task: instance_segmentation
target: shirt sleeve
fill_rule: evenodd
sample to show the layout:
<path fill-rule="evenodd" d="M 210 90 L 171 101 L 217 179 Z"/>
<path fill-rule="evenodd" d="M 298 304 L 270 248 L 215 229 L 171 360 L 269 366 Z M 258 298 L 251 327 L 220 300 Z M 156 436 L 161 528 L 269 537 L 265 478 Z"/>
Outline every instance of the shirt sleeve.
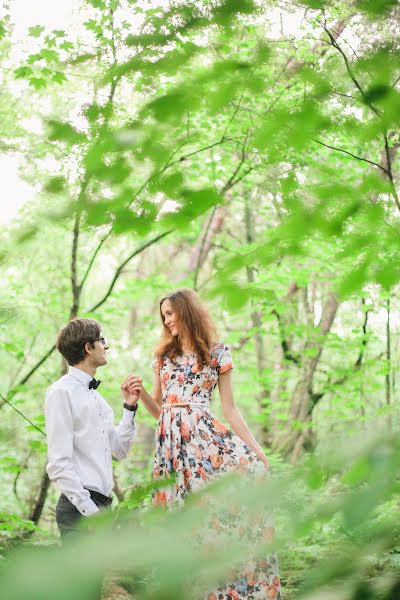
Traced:
<path fill-rule="evenodd" d="M 83 516 L 89 516 L 100 510 L 91 498 L 89 491 L 85 489 L 74 467 L 72 458 L 73 454 L 73 420 L 68 391 L 61 389 L 55 389 L 47 391 L 45 403 L 45 414 L 48 454 L 47 472 L 51 480 L 55 482 L 59 489 L 78 510 Z"/>
<path fill-rule="evenodd" d="M 150 366 L 153 370 L 160 371 L 160 362 L 156 355 L 155 354 L 150 364 Z"/>
<path fill-rule="evenodd" d="M 228 346 L 222 343 L 221 346 L 218 350 L 218 363 L 219 373 L 222 374 L 234 368 L 234 366 L 230 350 Z"/>
<path fill-rule="evenodd" d="M 105 414 L 107 415 L 108 427 L 108 436 L 110 444 L 111 453 L 114 458 L 119 461 L 127 457 L 128 455 L 136 435 L 136 429 L 134 421 L 135 416 L 134 412 L 124 408 L 122 418 L 118 426 L 114 426 L 114 414 L 112 408 L 103 400 L 104 404 L 106 405 Z"/>

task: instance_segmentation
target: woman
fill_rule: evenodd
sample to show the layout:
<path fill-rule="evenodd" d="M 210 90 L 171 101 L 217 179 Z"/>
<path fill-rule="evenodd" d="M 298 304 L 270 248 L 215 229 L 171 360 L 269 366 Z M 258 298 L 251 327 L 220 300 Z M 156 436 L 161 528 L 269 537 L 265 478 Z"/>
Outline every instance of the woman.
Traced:
<path fill-rule="evenodd" d="M 235 405 L 231 382 L 232 359 L 228 346 L 216 341 L 216 331 L 206 308 L 202 305 L 195 291 L 183 287 L 160 300 L 160 314 L 163 326 L 162 338 L 156 350 L 152 365 L 154 369 L 153 390 L 151 396 L 142 388 L 141 398 L 148 411 L 159 420 L 156 435 L 156 450 L 153 474 L 155 479 L 164 478 L 174 471 L 175 477 L 174 485 L 155 493 L 154 503 L 170 506 L 176 503 L 182 503 L 188 494 L 203 487 L 205 483 L 226 472 L 233 470 L 255 472 L 269 468 L 268 460 Z M 248 574 L 227 586 L 223 586 L 208 594 L 207 598 L 217 600 L 250 598 L 280 598 L 280 585 L 275 556 L 270 559 L 253 563 Z M 224 416 L 234 432 L 227 429 L 213 414 L 210 409 L 211 396 L 218 383 L 219 392 Z"/>

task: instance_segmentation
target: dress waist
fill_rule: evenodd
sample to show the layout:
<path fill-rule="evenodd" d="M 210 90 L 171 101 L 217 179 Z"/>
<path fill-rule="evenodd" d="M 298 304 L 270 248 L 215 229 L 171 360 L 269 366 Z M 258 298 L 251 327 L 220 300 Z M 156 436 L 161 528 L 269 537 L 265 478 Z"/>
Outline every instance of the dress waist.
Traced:
<path fill-rule="evenodd" d="M 163 410 L 165 408 L 175 408 L 173 407 L 180 408 L 187 408 L 193 406 L 199 407 L 208 408 L 208 405 L 204 403 L 184 402 L 177 402 L 175 403 L 164 403 L 162 406 Z"/>

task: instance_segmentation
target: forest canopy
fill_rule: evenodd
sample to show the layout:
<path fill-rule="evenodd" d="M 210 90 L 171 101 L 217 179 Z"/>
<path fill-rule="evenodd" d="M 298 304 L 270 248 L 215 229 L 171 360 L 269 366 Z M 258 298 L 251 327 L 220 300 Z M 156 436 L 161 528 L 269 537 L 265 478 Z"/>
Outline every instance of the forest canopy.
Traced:
<path fill-rule="evenodd" d="M 15 159 L 21 177 L 35 192 L 11 222 L 3 225 L 0 241 L 1 296 L 0 309 L 0 475 L 0 552 L 6 559 L 0 573 L 9 598 L 53 598 L 62 564 L 53 554 L 55 580 L 45 585 L 45 564 L 57 537 L 53 512 L 58 492 L 47 477 L 43 406 L 45 389 L 67 369 L 54 345 L 59 328 L 75 316 L 98 319 L 110 346 L 109 363 L 103 372 L 102 393 L 119 415 L 119 386 L 126 373 L 134 371 L 150 386 L 152 356 L 161 334 L 158 299 L 182 285 L 196 290 L 209 306 L 222 340 L 230 345 L 235 365 L 234 397 L 271 461 L 273 480 L 265 483 L 261 495 L 274 499 L 285 598 L 399 598 L 398 465 L 399 268 L 400 218 L 399 178 L 400 72 L 399 52 L 400 8 L 397 0 L 216 0 L 182 1 L 80 0 L 75 29 L 50 29 L 35 23 L 21 42 L 15 39 L 15 22 L 7 1 L 0 12 L 1 116 L 0 156 Z M 128 597 L 191 598 L 177 569 L 161 557 L 177 522 L 152 520 L 150 480 L 155 422 L 143 409 L 138 412 L 138 440 L 127 461 L 114 465 L 114 491 L 121 519 L 126 517 L 137 536 L 112 539 L 100 569 L 117 568 L 117 548 L 144 554 L 136 572 L 121 583 Z M 163 592 L 146 584 L 160 529 L 159 556 Z M 64 582 L 67 598 L 85 598 L 85 582 L 78 577 L 75 583 Z M 27 581 L 13 588 L 13 569 L 27 568 Z M 11 550 L 34 543 L 43 547 L 27 557 Z M 17 203 L 14 191 L 3 189 L 2 205 Z M 185 558 L 185 533 L 178 528 L 182 562 Z M 256 507 L 257 489 L 242 500 Z M 187 520 L 205 517 L 189 506 Z M 143 522 L 154 535 L 143 535 Z M 231 553 L 242 553 L 239 542 Z"/>

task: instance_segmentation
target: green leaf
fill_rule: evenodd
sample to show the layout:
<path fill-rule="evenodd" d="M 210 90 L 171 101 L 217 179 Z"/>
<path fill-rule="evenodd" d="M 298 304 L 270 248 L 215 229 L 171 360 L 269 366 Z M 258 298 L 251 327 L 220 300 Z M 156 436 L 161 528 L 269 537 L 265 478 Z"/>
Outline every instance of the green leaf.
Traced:
<path fill-rule="evenodd" d="M 5 35 L 6 37 L 7 31 L 6 26 L 5 26 L 3 21 L 1 19 L 0 21 L 0 40 L 4 39 Z"/>
<path fill-rule="evenodd" d="M 19 347 L 12 343 L 6 342 L 8 343 L 5 343 L 1 344 L 4 349 L 5 350 L 11 354 L 15 355 L 15 357 L 19 360 L 23 358 L 24 358 L 24 353 Z"/>
<path fill-rule="evenodd" d="M 40 440 L 30 440 L 29 445 L 30 448 L 34 450 L 43 450 L 45 446 L 45 442 Z"/>
<path fill-rule="evenodd" d="M 184 113 L 192 107 L 188 105 L 186 96 L 182 93 L 178 92 L 172 92 L 154 100 L 147 105 L 147 109 L 151 111 L 156 119 L 161 122 L 168 121 L 178 120 Z"/>
<path fill-rule="evenodd" d="M 357 8 L 364 11 L 372 16 L 382 16 L 396 6 L 398 6 L 398 0 L 357 0 Z"/>
<path fill-rule="evenodd" d="M 340 283 L 337 292 L 338 296 L 343 299 L 351 295 L 352 293 L 360 291 L 362 287 L 366 281 L 368 273 L 368 262 L 364 261 L 361 265 L 357 266 L 346 276 L 343 279 Z"/>
<path fill-rule="evenodd" d="M 26 66 L 22 66 L 14 70 L 14 74 L 17 79 L 26 78 L 30 77 L 33 73 L 33 71 L 30 67 Z"/>
<path fill-rule="evenodd" d="M 210 110 L 211 114 L 215 114 L 222 108 L 228 104 L 233 101 L 241 84 L 240 80 L 234 82 L 229 82 L 224 85 L 218 86 L 217 91 L 207 94 L 207 100 Z"/>
<path fill-rule="evenodd" d="M 375 280 L 386 290 L 391 290 L 400 280 L 400 269 L 393 258 L 386 262 L 376 268 L 375 273 Z"/>
<path fill-rule="evenodd" d="M 60 49 L 67 51 L 74 48 L 74 44 L 70 42 L 66 41 L 63 41 L 59 46 Z"/>
<path fill-rule="evenodd" d="M 87 225 L 97 226 L 112 222 L 111 221 L 111 211 L 110 210 L 112 202 L 109 200 L 97 200 L 99 201 L 87 203 L 86 208 L 86 221 Z"/>
<path fill-rule="evenodd" d="M 106 8 L 106 2 L 103 0 L 87 0 L 88 4 L 89 4 L 95 8 L 102 9 L 100 10 L 105 10 Z"/>
<path fill-rule="evenodd" d="M 317 465 L 315 465 L 312 470 L 308 473 L 307 480 L 308 487 L 313 490 L 319 489 L 323 486 L 325 479 L 325 475 L 322 469 L 317 467 Z"/>
<path fill-rule="evenodd" d="M 162 220 L 171 223 L 175 226 L 181 226 L 185 227 L 193 221 L 197 217 L 205 212 L 211 207 L 223 202 L 223 200 L 219 194 L 212 188 L 205 188 L 207 189 L 195 190 L 186 189 L 180 192 L 180 198 L 184 204 L 182 208 L 174 213 L 165 216 Z"/>
<path fill-rule="evenodd" d="M 321 9 L 325 7 L 328 3 L 329 0 L 302 0 L 302 4 L 310 8 L 315 9 Z"/>
<path fill-rule="evenodd" d="M 256 7 L 255 3 L 251 0 L 224 0 L 220 6 L 214 11 L 213 19 L 216 23 L 225 24 L 234 17 L 239 14 L 250 14 L 256 12 Z"/>
<path fill-rule="evenodd" d="M 63 73 L 59 71 L 55 71 L 52 76 L 52 80 L 59 84 L 61 84 L 66 81 L 68 81 L 68 80 L 64 73 Z"/>
<path fill-rule="evenodd" d="M 33 64 L 36 62 L 43 60 L 43 57 L 41 53 L 36 53 L 29 55 L 28 62 L 29 64 Z"/>
<path fill-rule="evenodd" d="M 66 181 L 64 177 L 62 176 L 55 176 L 48 180 L 48 181 L 45 186 L 45 191 L 51 194 L 56 194 L 61 192 L 65 190 L 66 185 Z"/>
<path fill-rule="evenodd" d="M 51 120 L 48 123 L 50 131 L 48 136 L 50 141 L 62 141 L 68 144 L 72 145 L 82 143 L 87 141 L 87 136 L 83 133 L 79 132 L 69 124 L 70 123 Z"/>
<path fill-rule="evenodd" d="M 39 25 L 35 26 L 29 27 L 28 31 L 28 35 L 31 37 L 33 37 L 38 38 L 45 29 L 43 26 Z"/>
<path fill-rule="evenodd" d="M 114 184 L 119 184 L 126 180 L 126 178 L 130 175 L 131 171 L 129 164 L 125 160 L 121 159 L 117 159 L 108 165 L 104 163 L 99 164 L 99 168 L 94 169 L 93 171 L 100 180 L 108 181 Z"/>
<path fill-rule="evenodd" d="M 48 87 L 47 86 L 47 83 L 45 79 L 36 77 L 31 77 L 29 80 L 29 84 L 37 90 Z"/>
<path fill-rule="evenodd" d="M 383 85 L 377 84 L 371 86 L 366 90 L 364 100 L 368 104 L 372 104 L 377 102 L 383 99 L 390 94 L 392 90 L 389 85 Z"/>
<path fill-rule="evenodd" d="M 133 230 L 140 235 L 144 236 L 149 233 L 153 219 L 141 212 L 136 213 L 132 210 L 127 208 L 121 208 L 116 211 L 113 225 L 113 229 L 117 235 Z"/>
<path fill-rule="evenodd" d="M 161 178 L 152 182 L 153 189 L 158 189 L 162 191 L 166 194 L 171 198 L 174 198 L 177 193 L 178 195 L 183 185 L 183 176 L 181 172 L 177 172 L 175 173 L 161 177 Z"/>
<path fill-rule="evenodd" d="M 350 467 L 350 468 L 342 477 L 342 481 L 345 485 L 352 486 L 358 485 L 363 482 L 367 480 L 371 472 L 371 466 L 368 461 L 365 457 L 363 457 Z"/>
<path fill-rule="evenodd" d="M 48 63 L 55 62 L 59 61 L 59 55 L 57 51 L 44 48 L 44 49 L 41 50 L 41 55 Z"/>
<path fill-rule="evenodd" d="M 96 54 L 87 53 L 85 54 L 79 55 L 75 58 L 69 59 L 68 63 L 74 65 L 81 64 L 90 60 L 96 59 Z"/>

